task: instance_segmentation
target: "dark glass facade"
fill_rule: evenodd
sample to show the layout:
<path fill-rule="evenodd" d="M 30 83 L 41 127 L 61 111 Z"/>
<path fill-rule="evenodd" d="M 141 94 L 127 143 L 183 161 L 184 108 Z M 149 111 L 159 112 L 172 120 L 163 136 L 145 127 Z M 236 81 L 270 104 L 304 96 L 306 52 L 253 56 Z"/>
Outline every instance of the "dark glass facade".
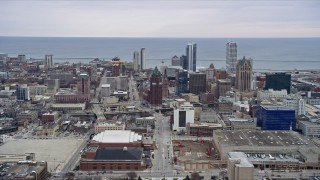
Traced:
<path fill-rule="evenodd" d="M 176 81 L 176 85 L 177 89 L 176 90 L 176 94 L 179 95 L 182 93 L 188 93 L 188 72 L 186 71 L 181 71 L 177 73 Z"/>
<path fill-rule="evenodd" d="M 179 127 L 186 127 L 186 111 L 179 111 Z"/>
<path fill-rule="evenodd" d="M 266 77 L 266 82 L 264 90 L 265 89 L 270 89 L 279 90 L 286 89 L 288 94 L 290 94 L 291 90 L 291 76 L 290 74 L 282 73 L 276 73 L 274 74 L 267 74 Z"/>
<path fill-rule="evenodd" d="M 286 107 L 282 106 L 260 106 L 258 111 L 256 112 L 257 122 L 257 126 L 261 127 L 262 130 L 290 130 L 291 125 L 293 130 L 294 129 L 295 129 L 296 120 L 295 119 L 295 111 Z"/>

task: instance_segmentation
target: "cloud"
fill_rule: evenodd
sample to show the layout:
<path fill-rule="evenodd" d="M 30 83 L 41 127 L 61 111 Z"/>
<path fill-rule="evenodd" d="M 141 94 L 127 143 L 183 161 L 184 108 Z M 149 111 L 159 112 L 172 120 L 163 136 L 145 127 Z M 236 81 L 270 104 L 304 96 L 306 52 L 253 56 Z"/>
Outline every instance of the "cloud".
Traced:
<path fill-rule="evenodd" d="M 118 37 L 184 37 L 188 36 L 197 37 L 244 37 L 251 36 L 267 37 L 290 36 L 320 36 L 320 11 L 320 2 L 311 0 L 301 1 L 239 1 L 235 0 L 231 1 L 196 1 L 192 0 L 188 1 L 141 1 L 137 0 L 129 1 L 70 1 L 1 1 L 2 13 L 0 17 L 0 35 L 27 36 L 95 36 Z"/>

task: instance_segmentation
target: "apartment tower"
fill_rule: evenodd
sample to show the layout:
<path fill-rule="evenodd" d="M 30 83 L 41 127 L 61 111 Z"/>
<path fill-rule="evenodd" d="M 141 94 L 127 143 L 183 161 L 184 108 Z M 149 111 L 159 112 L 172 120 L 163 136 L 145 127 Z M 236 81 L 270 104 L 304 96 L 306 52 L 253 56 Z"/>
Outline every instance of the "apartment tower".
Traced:
<path fill-rule="evenodd" d="M 195 43 L 188 43 L 186 49 L 186 56 L 188 64 L 187 70 L 194 71 L 195 73 L 196 69 L 196 56 L 197 44 Z"/>
<path fill-rule="evenodd" d="M 228 42 L 226 45 L 226 63 L 227 67 L 226 65 L 227 72 L 231 74 L 235 74 L 236 73 L 237 57 L 237 44 L 234 42 Z"/>
<path fill-rule="evenodd" d="M 146 56 L 145 58 L 146 54 L 145 53 L 146 49 L 145 48 L 141 48 L 140 57 L 141 55 L 141 60 L 140 64 L 141 70 L 147 69 L 146 68 Z"/>

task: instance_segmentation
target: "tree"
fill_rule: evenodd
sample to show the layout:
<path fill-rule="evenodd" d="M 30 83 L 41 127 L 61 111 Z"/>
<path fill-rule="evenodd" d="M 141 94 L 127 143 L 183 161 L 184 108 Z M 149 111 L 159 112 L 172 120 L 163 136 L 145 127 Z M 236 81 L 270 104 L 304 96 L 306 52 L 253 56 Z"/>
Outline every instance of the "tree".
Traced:
<path fill-rule="evenodd" d="M 200 180 L 200 176 L 199 173 L 195 172 L 194 171 L 191 175 L 191 180 Z"/>
<path fill-rule="evenodd" d="M 137 176 L 138 175 L 134 172 L 128 172 L 127 175 L 129 180 L 134 180 Z"/>

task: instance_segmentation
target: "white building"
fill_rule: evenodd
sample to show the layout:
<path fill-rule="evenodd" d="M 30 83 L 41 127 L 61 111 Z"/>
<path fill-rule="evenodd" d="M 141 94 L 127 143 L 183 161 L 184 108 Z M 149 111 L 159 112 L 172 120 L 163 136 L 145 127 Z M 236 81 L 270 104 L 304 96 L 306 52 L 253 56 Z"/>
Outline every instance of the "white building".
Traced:
<path fill-rule="evenodd" d="M 228 42 L 226 45 L 226 56 L 227 72 L 233 74 L 237 73 L 236 72 L 237 58 L 237 44 L 234 42 Z"/>
<path fill-rule="evenodd" d="M 260 100 L 264 100 L 272 98 L 286 98 L 287 96 L 287 90 L 285 89 L 279 90 L 267 89 L 269 90 L 259 91 L 257 93 L 257 98 Z"/>
<path fill-rule="evenodd" d="M 134 132 L 129 130 L 117 130 L 115 131 L 104 131 L 100 133 L 99 133 L 93 137 L 92 141 L 102 143 L 117 143 L 121 144 L 126 143 L 134 143 L 141 142 L 142 138 L 142 136 L 137 133 Z"/>
<path fill-rule="evenodd" d="M 288 106 L 289 107 L 290 107 L 295 110 L 295 112 L 296 116 L 301 115 L 305 115 L 305 100 L 300 97 L 302 96 L 289 95 L 291 96 L 289 96 L 285 99 L 283 101 L 284 105 Z"/>
<path fill-rule="evenodd" d="M 174 119 L 173 128 L 171 128 L 175 131 L 181 132 L 182 131 L 186 132 L 186 129 L 187 123 L 194 123 L 194 108 L 192 104 L 183 104 L 185 105 L 181 105 L 179 109 L 175 109 L 174 112 Z"/>
<path fill-rule="evenodd" d="M 320 137 L 320 124 L 318 123 L 307 121 L 299 121 L 298 128 L 302 130 L 302 134 L 305 136 L 318 137 Z"/>
<path fill-rule="evenodd" d="M 159 66 L 159 70 L 161 74 L 165 74 L 164 73 L 166 70 L 168 66 L 162 61 L 162 62 Z"/>

